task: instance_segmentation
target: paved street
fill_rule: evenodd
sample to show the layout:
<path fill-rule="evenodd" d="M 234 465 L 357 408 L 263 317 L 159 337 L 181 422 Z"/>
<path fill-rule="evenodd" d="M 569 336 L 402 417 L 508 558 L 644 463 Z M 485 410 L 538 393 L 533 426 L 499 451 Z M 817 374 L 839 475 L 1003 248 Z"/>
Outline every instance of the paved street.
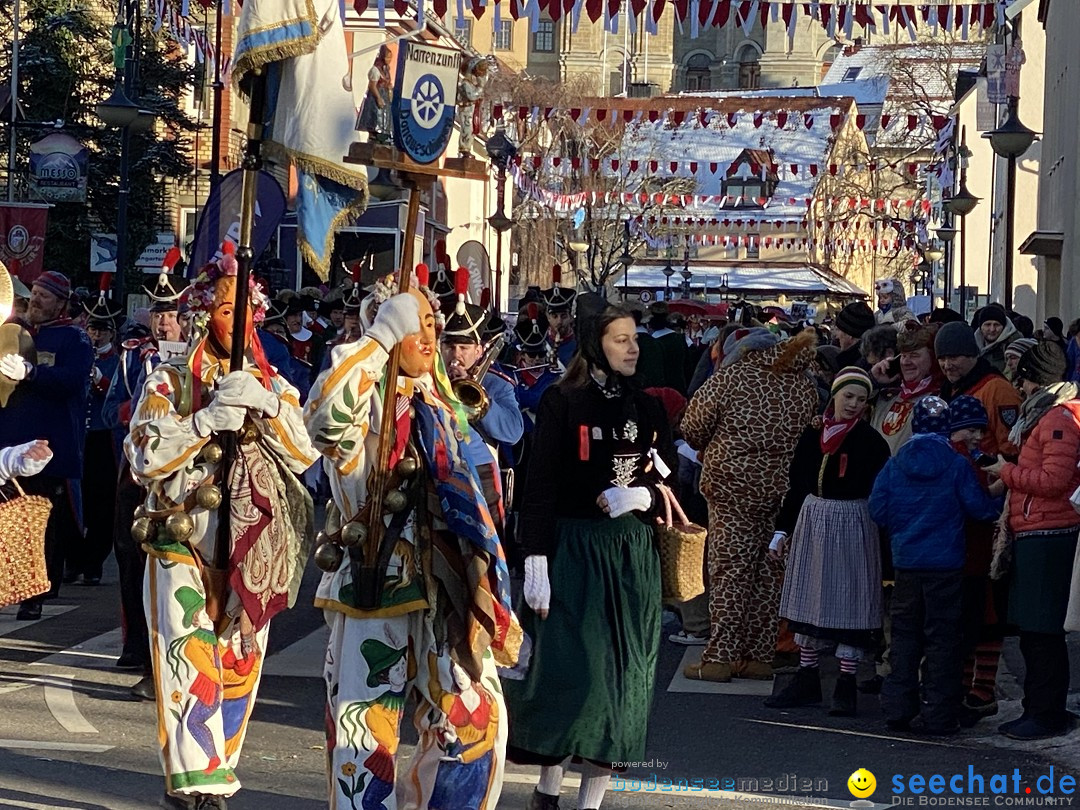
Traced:
<path fill-rule="evenodd" d="M 689 683 L 679 675 L 685 650 L 664 641 L 648 753 L 652 764 L 636 767 L 624 777 L 624 790 L 609 792 L 604 808 L 699 808 L 739 805 L 761 807 L 754 797 L 728 792 L 662 792 L 662 780 L 737 780 L 732 785 L 746 794 L 808 794 L 815 799 L 800 804 L 849 806 L 846 778 L 860 766 L 877 775 L 878 789 L 872 801 L 888 805 L 893 774 L 968 773 L 969 766 L 982 775 L 1022 773 L 1021 792 L 1056 762 L 1056 773 L 1074 769 L 1080 750 L 1080 730 L 1061 742 L 1021 746 L 994 735 L 995 723 L 1019 714 L 1018 700 L 1004 701 L 1000 717 L 947 742 L 886 735 L 875 700 L 863 698 L 861 716 L 853 721 L 830 720 L 820 708 L 780 713 L 762 708 L 765 685 L 743 682 L 726 686 Z M 129 700 L 127 689 L 138 677 L 113 668 L 120 640 L 116 571 L 107 571 L 103 586 L 93 588 L 66 586 L 59 600 L 47 603 L 45 618 L 32 624 L 14 622 L 14 607 L 0 611 L 0 808 L 87 810 L 135 810 L 154 806 L 162 790 L 156 755 L 153 705 Z M 321 664 L 324 634 L 319 613 L 308 607 L 317 572 L 310 570 L 299 608 L 278 619 L 271 634 L 271 652 L 239 773 L 245 787 L 229 806 L 238 810 L 314 810 L 324 806 Z M 536 779 L 536 769 L 510 766 L 500 808 L 523 809 Z M 564 786 L 563 808 L 576 805 L 576 778 Z M 1015 678 L 1007 672 L 1000 682 L 1007 694 L 1016 695 Z M 1014 671 L 1019 657 L 1010 649 L 1007 662 Z M 808 792 L 797 785 L 808 778 L 815 784 Z M 787 790 L 781 778 L 797 787 Z"/>

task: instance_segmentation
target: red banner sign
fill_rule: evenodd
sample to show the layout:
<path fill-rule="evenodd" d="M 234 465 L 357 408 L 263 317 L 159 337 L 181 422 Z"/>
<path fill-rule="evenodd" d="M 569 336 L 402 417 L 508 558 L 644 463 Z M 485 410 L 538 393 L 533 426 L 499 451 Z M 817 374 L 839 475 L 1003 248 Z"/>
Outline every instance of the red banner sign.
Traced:
<path fill-rule="evenodd" d="M 28 285 L 43 271 L 43 253 L 48 209 L 48 205 L 20 204 L 0 204 L 0 259 L 10 271 Z"/>

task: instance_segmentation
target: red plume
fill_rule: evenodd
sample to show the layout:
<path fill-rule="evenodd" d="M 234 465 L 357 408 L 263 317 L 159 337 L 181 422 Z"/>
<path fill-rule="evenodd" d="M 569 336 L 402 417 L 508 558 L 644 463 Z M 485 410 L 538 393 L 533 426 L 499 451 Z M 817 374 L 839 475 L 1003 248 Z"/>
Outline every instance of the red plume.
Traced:
<path fill-rule="evenodd" d="M 113 273 L 109 272 L 103 272 L 101 276 L 99 284 L 99 291 L 103 293 L 109 289 Z"/>
<path fill-rule="evenodd" d="M 561 265 L 555 264 L 552 269 L 552 276 L 553 286 L 561 286 Z"/>
<path fill-rule="evenodd" d="M 491 301 L 491 292 L 490 288 L 486 287 L 482 289 L 480 305 L 485 308 L 489 308 Z"/>
<path fill-rule="evenodd" d="M 538 305 L 534 302 L 530 302 L 527 306 L 526 310 L 527 314 L 529 320 L 538 321 L 539 311 Z"/>
<path fill-rule="evenodd" d="M 163 260 L 162 267 L 163 272 L 170 273 L 183 256 L 179 248 L 174 246 L 167 253 Z"/>
<path fill-rule="evenodd" d="M 455 291 L 459 296 L 463 296 L 468 293 L 470 277 L 468 269 L 460 266 L 455 273 Z"/>
<path fill-rule="evenodd" d="M 351 279 L 355 284 L 359 284 L 361 279 L 362 267 L 361 261 L 357 260 L 352 263 L 348 268 L 348 272 Z"/>
<path fill-rule="evenodd" d="M 231 241 L 227 240 L 222 243 L 221 248 L 221 252 L 225 255 L 235 255 L 236 245 Z"/>
<path fill-rule="evenodd" d="M 430 274 L 428 266 L 423 263 L 418 263 L 415 268 L 415 273 L 417 280 L 418 286 L 423 287 L 428 286 Z"/>

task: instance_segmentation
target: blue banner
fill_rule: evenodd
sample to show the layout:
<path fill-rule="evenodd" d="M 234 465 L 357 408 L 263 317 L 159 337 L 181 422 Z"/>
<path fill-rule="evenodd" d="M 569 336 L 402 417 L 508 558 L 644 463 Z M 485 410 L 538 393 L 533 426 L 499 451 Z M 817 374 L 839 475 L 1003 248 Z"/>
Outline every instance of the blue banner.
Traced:
<path fill-rule="evenodd" d="M 239 244 L 243 177 L 243 169 L 237 169 L 224 176 L 208 198 L 198 220 L 195 237 L 190 250 L 187 276 L 192 279 L 201 267 L 221 257 L 223 243 L 229 241 L 235 246 Z M 268 173 L 261 170 L 258 174 L 255 215 L 252 236 L 252 247 L 256 260 L 270 242 L 286 211 L 286 197 L 278 182 Z"/>

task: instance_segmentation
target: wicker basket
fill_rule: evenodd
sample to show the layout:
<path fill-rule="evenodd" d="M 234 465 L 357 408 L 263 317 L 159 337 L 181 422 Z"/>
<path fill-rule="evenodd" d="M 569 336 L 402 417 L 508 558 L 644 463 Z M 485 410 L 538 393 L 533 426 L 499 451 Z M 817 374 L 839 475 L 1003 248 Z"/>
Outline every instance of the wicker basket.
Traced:
<path fill-rule="evenodd" d="M 706 529 L 690 522 L 671 490 L 664 485 L 658 488 L 665 499 L 664 520 L 657 527 L 657 538 L 661 566 L 662 598 L 666 601 L 687 601 L 705 592 L 703 572 L 706 542 Z"/>
<path fill-rule="evenodd" d="M 47 592 L 50 588 L 45 559 L 45 533 L 52 505 L 48 498 L 40 496 L 28 496 L 13 478 L 12 483 L 19 496 L 4 500 L 0 494 L 0 606 L 10 605 Z"/>

